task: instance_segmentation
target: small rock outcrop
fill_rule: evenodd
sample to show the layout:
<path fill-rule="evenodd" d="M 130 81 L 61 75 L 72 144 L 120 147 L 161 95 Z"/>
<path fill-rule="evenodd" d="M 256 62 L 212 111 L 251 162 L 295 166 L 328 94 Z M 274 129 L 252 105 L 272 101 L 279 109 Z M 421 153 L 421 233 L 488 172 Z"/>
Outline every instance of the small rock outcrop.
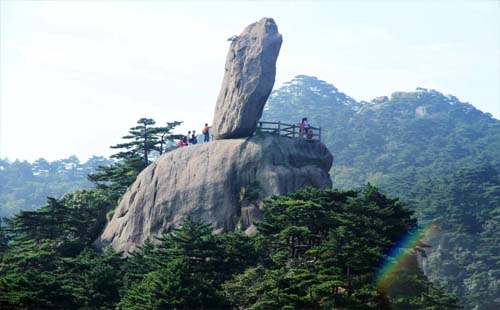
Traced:
<path fill-rule="evenodd" d="M 129 188 L 102 235 L 96 243 L 101 247 L 111 245 L 118 251 L 129 251 L 146 240 L 164 233 L 177 226 L 188 216 L 198 219 L 213 226 L 215 230 L 230 231 L 239 228 L 251 234 L 254 228 L 253 223 L 261 218 L 261 204 L 263 199 L 275 194 L 286 194 L 306 186 L 321 188 L 331 188 L 331 181 L 328 172 L 332 164 L 333 158 L 327 148 L 320 142 L 295 139 L 270 135 L 263 135 L 245 139 L 220 140 L 205 144 L 176 149 L 162 156 L 140 173 L 134 184 Z"/>
<path fill-rule="evenodd" d="M 257 123 L 261 116 L 263 108 L 272 90 L 275 81 L 276 63 L 282 42 L 282 36 L 278 32 L 277 26 L 272 18 L 263 18 L 258 22 L 250 25 L 238 36 L 233 38 L 226 60 L 224 77 L 216 105 L 212 128 L 213 139 L 222 139 L 248 137 L 255 132 Z"/>

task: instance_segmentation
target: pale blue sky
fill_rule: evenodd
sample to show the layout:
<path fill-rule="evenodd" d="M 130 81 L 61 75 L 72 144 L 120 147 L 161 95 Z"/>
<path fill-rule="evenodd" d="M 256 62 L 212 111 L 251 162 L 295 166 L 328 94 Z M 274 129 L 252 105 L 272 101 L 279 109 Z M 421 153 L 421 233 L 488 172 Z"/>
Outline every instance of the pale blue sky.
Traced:
<path fill-rule="evenodd" d="M 240 33 L 245 26 L 265 16 L 274 18 L 284 39 L 278 62 L 275 88 L 299 74 L 313 75 L 330 83 L 357 100 L 367 100 L 397 91 L 412 91 L 417 87 L 431 88 L 459 98 L 500 119 L 500 1 L 277 1 L 273 2 L 159 1 L 15 1 L 1 0 L 0 43 L 0 158 L 33 160 L 42 157 L 52 160 L 76 154 L 82 161 L 92 155 L 108 155 L 114 152 L 110 149 L 140 117 L 152 117 L 159 123 L 176 120 L 185 120 L 182 131 L 192 129 L 201 130 L 203 123 L 211 121 L 223 74 L 229 36 Z"/>

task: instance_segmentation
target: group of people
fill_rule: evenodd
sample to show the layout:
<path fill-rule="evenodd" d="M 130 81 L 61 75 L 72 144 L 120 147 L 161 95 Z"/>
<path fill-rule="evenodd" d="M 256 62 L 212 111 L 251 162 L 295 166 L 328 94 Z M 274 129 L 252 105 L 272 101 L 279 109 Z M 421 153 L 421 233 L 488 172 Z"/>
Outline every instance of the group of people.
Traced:
<path fill-rule="evenodd" d="M 301 122 L 297 123 L 297 125 L 299 128 L 299 139 L 304 139 L 304 137 L 307 139 L 313 139 L 314 135 L 313 131 L 309 125 L 306 117 L 304 117 Z M 184 146 L 193 145 L 198 143 L 198 136 L 195 130 L 189 131 L 187 135 L 178 140 L 177 145 L 178 147 Z M 210 128 L 206 122 L 202 130 L 203 138 L 204 136 L 203 143 L 210 142 Z"/>
<path fill-rule="evenodd" d="M 198 135 L 197 135 L 195 130 L 191 131 L 188 131 L 187 135 L 178 140 L 177 145 L 178 147 L 184 146 L 193 145 L 198 143 Z M 210 128 L 206 122 L 205 125 L 202 130 L 202 135 L 203 133 L 204 138 L 203 142 L 205 143 L 210 141 Z"/>
<path fill-rule="evenodd" d="M 309 127 L 308 122 L 306 117 L 304 117 L 301 122 L 297 123 L 297 126 L 299 126 L 299 139 L 303 139 L 305 137 L 308 139 L 313 139 L 314 135 L 313 130 L 310 128 Z"/>

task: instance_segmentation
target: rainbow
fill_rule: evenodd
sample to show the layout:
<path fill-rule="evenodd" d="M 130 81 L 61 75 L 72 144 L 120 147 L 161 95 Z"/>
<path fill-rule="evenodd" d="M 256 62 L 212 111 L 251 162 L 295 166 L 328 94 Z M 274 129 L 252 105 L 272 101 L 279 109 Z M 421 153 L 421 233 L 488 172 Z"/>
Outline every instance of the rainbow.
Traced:
<path fill-rule="evenodd" d="M 422 228 L 411 230 L 398 242 L 393 246 L 376 274 L 376 278 L 375 283 L 378 290 L 383 290 L 385 291 L 397 274 L 406 267 L 410 265 L 414 258 L 414 256 L 411 250 L 420 244 L 424 238 L 426 239 L 438 232 L 439 227 L 433 223 Z"/>

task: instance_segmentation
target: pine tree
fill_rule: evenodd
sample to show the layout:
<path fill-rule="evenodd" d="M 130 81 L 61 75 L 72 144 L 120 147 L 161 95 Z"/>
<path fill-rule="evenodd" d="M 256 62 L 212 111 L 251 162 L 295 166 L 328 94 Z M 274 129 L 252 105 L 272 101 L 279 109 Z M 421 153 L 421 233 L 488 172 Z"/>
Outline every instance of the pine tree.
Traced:
<path fill-rule="evenodd" d="M 7 250 L 8 249 L 9 237 L 6 230 L 2 220 L 0 217 L 0 262 L 1 262 L 3 255 Z"/>
<path fill-rule="evenodd" d="M 150 152 L 154 150 L 159 141 L 156 135 L 157 129 L 154 127 L 155 121 L 149 118 L 142 118 L 137 121 L 138 125 L 129 129 L 129 134 L 121 138 L 131 141 L 122 143 L 110 147 L 114 149 L 125 149 L 125 151 L 121 151 L 111 156 L 112 158 L 121 159 L 125 159 L 137 156 L 140 156 L 145 166 L 149 165 L 149 161 L 148 157 Z"/>
<path fill-rule="evenodd" d="M 224 283 L 223 288 L 230 301 L 239 309 L 386 309 L 398 303 L 415 304 L 416 308 L 441 301 L 442 309 L 453 309 L 455 300 L 431 290 L 431 286 L 426 280 L 418 266 L 414 274 L 406 276 L 400 284 L 409 287 L 419 286 L 423 288 L 418 291 L 406 290 L 407 295 L 395 297 L 378 291 L 373 281 L 378 267 L 391 247 L 406 233 L 417 224 L 411 213 L 399 200 L 386 197 L 370 184 L 359 191 L 322 190 L 307 188 L 285 196 L 275 196 L 264 203 L 264 219 L 258 226 L 261 254 L 269 259 L 261 259 L 260 266 L 247 268 L 245 272 Z M 431 291 L 437 294 L 427 296 Z"/>
<path fill-rule="evenodd" d="M 155 147 L 155 150 L 159 152 L 159 155 L 161 155 L 171 148 L 175 146 L 174 139 L 180 139 L 184 135 L 172 134 L 172 130 L 183 122 L 175 121 L 173 122 L 166 122 L 166 126 L 160 127 L 155 128 L 155 133 L 158 138 L 158 143 Z"/>
<path fill-rule="evenodd" d="M 183 224 L 181 228 L 176 229 L 171 233 L 158 239 L 161 243 L 156 254 L 156 258 L 148 261 L 153 262 L 148 266 L 157 266 L 154 271 L 147 273 L 142 280 L 133 284 L 119 304 L 117 309 L 226 309 L 228 305 L 222 295 L 218 290 L 220 286 L 222 277 L 220 275 L 227 272 L 224 268 L 223 262 L 224 256 L 224 249 L 218 237 L 213 234 L 211 227 L 188 218 Z M 139 257 L 151 252 L 149 248 L 132 259 L 136 262 Z M 133 274 L 130 278 L 134 278 Z"/>
<path fill-rule="evenodd" d="M 79 301 L 72 297 L 71 285 L 65 282 L 69 270 L 61 267 L 62 261 L 78 256 L 83 248 L 90 245 L 103 227 L 98 222 L 99 217 L 106 205 L 105 200 L 97 190 L 85 190 L 65 195 L 62 199 L 49 198 L 47 205 L 36 211 L 24 211 L 8 220 L 5 230 L 9 236 L 10 242 L 1 260 L 0 267 L 0 308 L 4 309 L 77 309 Z M 101 274 L 97 267 L 91 272 Z"/>
<path fill-rule="evenodd" d="M 120 295 L 119 291 L 122 285 L 123 279 L 122 273 L 123 260 L 121 253 L 116 253 L 112 249 L 108 249 L 102 254 L 95 252 L 95 250 L 87 248 L 81 252 L 78 256 L 74 257 L 61 258 L 57 268 L 58 280 L 71 297 L 78 309 L 113 309 L 115 304 L 119 301 Z"/>
<path fill-rule="evenodd" d="M 160 156 L 165 150 L 165 146 L 167 142 L 173 143 L 173 139 L 180 137 L 171 133 L 172 130 L 182 123 L 177 121 L 167 123 L 167 126 L 159 127 L 155 127 L 155 120 L 148 118 L 142 118 L 137 121 L 138 125 L 129 129 L 129 134 L 123 137 L 127 141 L 110 147 L 114 149 L 124 149 L 110 156 L 119 161 L 111 166 L 99 166 L 95 174 L 89 174 L 88 179 L 96 184 L 98 188 L 109 191 L 111 197 L 116 201 L 120 198 L 126 190 L 135 180 L 138 174 L 146 167 L 150 164 L 150 156 L 152 152 L 159 152 Z"/>
<path fill-rule="evenodd" d="M 124 276 L 124 284 L 125 290 L 129 290 L 132 286 L 143 280 L 145 276 L 149 273 L 159 269 L 165 261 L 162 257 L 158 257 L 158 253 L 157 248 L 148 238 L 144 244 L 139 246 L 132 251 L 125 262 L 124 270 L 126 270 L 126 274 Z"/>

